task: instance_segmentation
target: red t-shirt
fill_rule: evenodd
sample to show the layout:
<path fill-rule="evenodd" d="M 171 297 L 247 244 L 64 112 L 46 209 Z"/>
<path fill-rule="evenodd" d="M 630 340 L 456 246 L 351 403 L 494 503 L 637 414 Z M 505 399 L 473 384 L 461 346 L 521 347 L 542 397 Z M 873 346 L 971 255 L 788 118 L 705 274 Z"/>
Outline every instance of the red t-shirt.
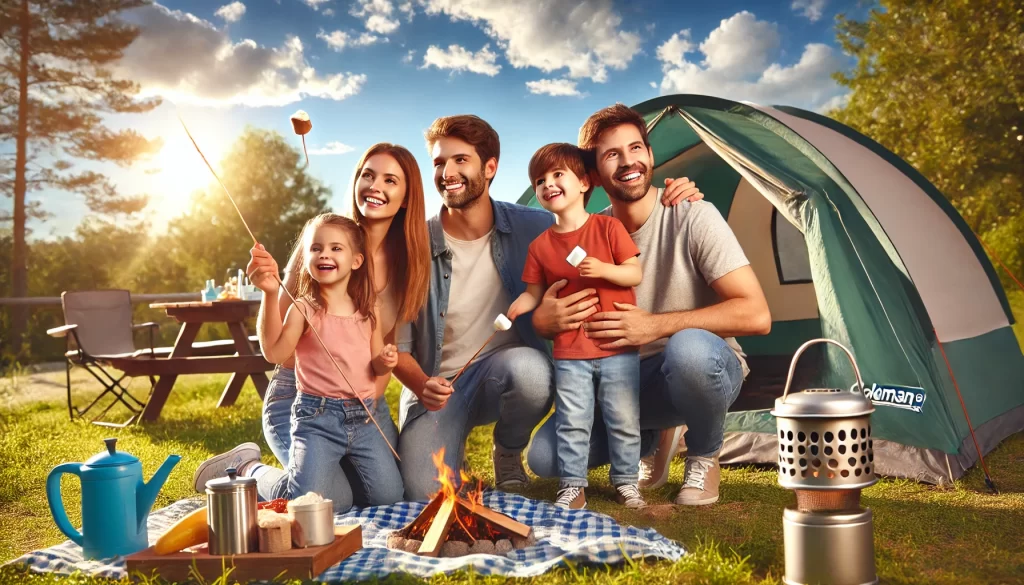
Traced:
<path fill-rule="evenodd" d="M 578 268 L 572 266 L 566 259 L 577 245 L 589 256 L 604 262 L 617 265 L 640 254 L 639 250 L 619 220 L 609 216 L 591 214 L 583 226 L 572 232 L 560 233 L 551 228 L 547 229 L 530 244 L 522 278 L 526 284 L 541 284 L 545 288 L 556 281 L 564 279 L 569 283 L 559 291 L 559 298 L 570 295 L 587 288 L 594 288 L 597 292 L 599 301 L 598 312 L 616 310 L 613 302 L 636 304 L 634 288 L 617 286 L 605 280 L 580 276 Z M 615 350 L 603 350 L 598 347 L 599 343 L 609 343 L 612 339 L 592 339 L 586 337 L 582 328 L 557 334 L 554 340 L 553 357 L 557 359 L 593 359 L 612 356 L 636 348 L 622 348 Z"/>

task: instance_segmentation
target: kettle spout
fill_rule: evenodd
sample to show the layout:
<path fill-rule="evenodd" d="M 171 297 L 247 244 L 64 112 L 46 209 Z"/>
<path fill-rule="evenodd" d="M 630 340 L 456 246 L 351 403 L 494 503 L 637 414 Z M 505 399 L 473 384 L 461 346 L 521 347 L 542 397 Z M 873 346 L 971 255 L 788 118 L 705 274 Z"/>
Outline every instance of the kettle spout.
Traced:
<path fill-rule="evenodd" d="M 148 515 L 154 503 L 158 493 L 166 481 L 171 471 L 182 458 L 178 455 L 170 455 L 151 478 L 149 481 L 140 486 L 136 495 L 137 507 L 137 517 L 139 525 L 137 528 L 140 530 L 145 527 Z"/>

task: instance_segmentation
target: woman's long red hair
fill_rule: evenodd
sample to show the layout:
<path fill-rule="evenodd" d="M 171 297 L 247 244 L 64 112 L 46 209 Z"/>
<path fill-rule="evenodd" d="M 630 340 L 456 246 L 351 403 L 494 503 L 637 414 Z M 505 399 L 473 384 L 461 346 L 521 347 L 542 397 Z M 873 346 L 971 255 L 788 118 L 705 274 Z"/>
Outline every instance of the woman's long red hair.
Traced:
<path fill-rule="evenodd" d="M 353 180 L 351 198 L 353 219 L 360 225 L 365 225 L 366 219 L 358 209 L 358 184 L 362 169 L 370 157 L 379 154 L 387 154 L 397 162 L 405 175 L 406 187 L 405 203 L 394 218 L 384 242 L 391 260 L 389 281 L 394 288 L 398 302 L 397 319 L 398 323 L 413 321 L 426 301 L 429 286 L 430 244 L 426 225 L 424 192 L 421 173 L 414 156 L 404 147 L 389 143 L 377 143 L 367 149 L 358 162 Z"/>

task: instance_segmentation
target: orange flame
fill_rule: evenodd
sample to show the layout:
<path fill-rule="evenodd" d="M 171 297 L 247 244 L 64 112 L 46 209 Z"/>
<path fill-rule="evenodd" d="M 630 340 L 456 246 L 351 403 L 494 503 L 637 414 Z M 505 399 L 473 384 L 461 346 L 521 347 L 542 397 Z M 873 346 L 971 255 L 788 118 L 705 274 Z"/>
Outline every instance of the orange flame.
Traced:
<path fill-rule="evenodd" d="M 432 455 L 433 462 L 438 471 L 437 479 L 441 485 L 438 495 L 443 493 L 446 499 L 455 499 L 456 490 L 454 483 L 454 474 L 451 468 L 444 463 L 444 458 L 445 450 L 443 447 Z"/>
<path fill-rule="evenodd" d="M 460 500 L 469 507 L 469 515 L 459 506 L 455 506 L 455 523 L 448 538 L 451 539 L 475 541 L 480 538 L 496 540 L 501 537 L 501 533 L 495 530 L 488 522 L 479 520 L 473 513 L 477 508 L 483 506 L 483 486 L 480 480 L 475 481 L 460 468 L 459 475 L 459 488 L 455 483 L 455 472 L 444 462 L 445 448 L 440 449 L 432 455 L 432 460 L 438 472 L 437 478 L 441 488 L 435 493 L 432 499 L 442 496 L 447 500 Z"/>

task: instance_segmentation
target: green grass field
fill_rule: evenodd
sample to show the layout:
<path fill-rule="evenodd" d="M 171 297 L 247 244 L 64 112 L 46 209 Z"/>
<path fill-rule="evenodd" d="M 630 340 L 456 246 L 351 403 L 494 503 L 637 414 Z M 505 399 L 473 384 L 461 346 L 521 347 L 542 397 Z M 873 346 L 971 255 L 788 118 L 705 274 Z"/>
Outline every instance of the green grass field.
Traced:
<path fill-rule="evenodd" d="M 169 453 L 183 456 L 157 499 L 156 509 L 194 494 L 190 485 L 193 470 L 204 458 L 245 441 L 257 441 L 264 447 L 264 462 L 275 462 L 262 439 L 257 394 L 247 385 L 236 407 L 218 410 L 214 406 L 225 376 L 192 376 L 181 378 L 159 422 L 117 430 L 68 421 L 65 406 L 53 398 L 42 402 L 21 401 L 0 411 L 0 560 L 7 562 L 28 551 L 65 541 L 50 517 L 44 491 L 45 476 L 55 464 L 85 460 L 101 450 L 104 436 L 119 436 L 118 448 L 141 458 L 147 480 Z M 1001 494 L 987 493 L 980 470 L 975 469 L 953 487 L 939 488 L 908 481 L 884 480 L 864 492 L 863 503 L 874 511 L 876 567 L 882 582 L 911 584 L 1024 583 L 1024 434 L 1017 434 L 986 458 Z M 647 494 L 649 509 L 631 513 L 614 504 L 605 467 L 591 474 L 590 507 L 628 524 L 653 527 L 666 536 L 680 541 L 692 554 L 677 563 L 642 563 L 611 568 L 575 567 L 557 570 L 531 581 L 541 585 L 584 582 L 624 584 L 683 583 L 780 583 L 783 572 L 782 508 L 793 501 L 792 494 L 778 486 L 775 473 L 769 468 L 727 468 L 723 471 L 722 498 L 715 506 L 696 509 L 675 508 L 668 503 L 681 483 L 682 461 L 675 461 L 668 487 Z M 474 431 L 467 454 L 472 472 L 487 482 L 491 479 L 489 427 Z M 14 566 L 0 567 L 0 584 L 108 583 L 100 579 L 27 574 Z M 555 481 L 536 481 L 523 492 L 534 498 L 553 498 Z M 73 523 L 78 522 L 77 486 L 65 479 L 65 502 Z M 437 583 L 505 582 L 464 573 L 432 579 Z M 405 583 L 419 580 L 397 575 L 386 582 Z M 397 389 L 393 383 L 389 395 L 394 405 Z"/>

